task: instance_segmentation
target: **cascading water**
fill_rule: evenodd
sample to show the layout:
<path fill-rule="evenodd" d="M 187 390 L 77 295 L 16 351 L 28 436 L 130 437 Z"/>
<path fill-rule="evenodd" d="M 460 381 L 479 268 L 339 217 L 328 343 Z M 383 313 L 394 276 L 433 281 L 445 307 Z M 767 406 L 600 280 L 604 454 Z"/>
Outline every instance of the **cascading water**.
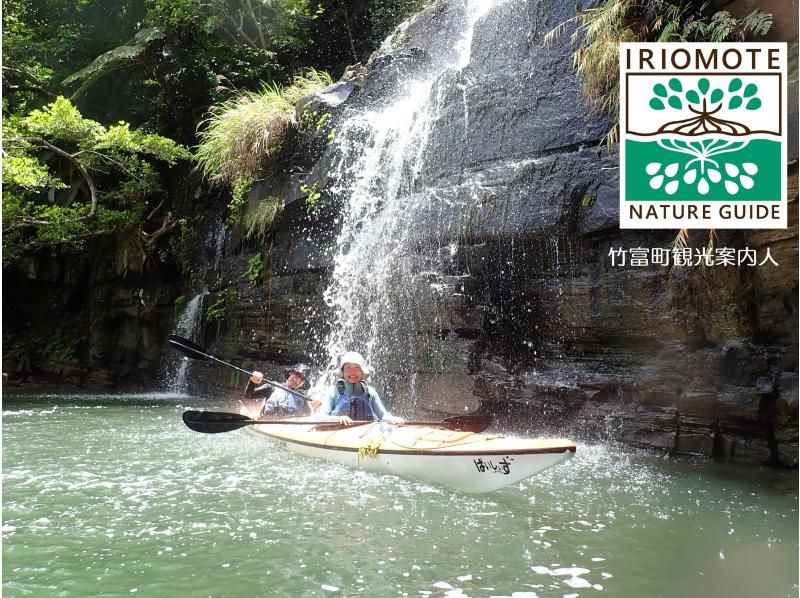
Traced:
<path fill-rule="evenodd" d="M 191 340 L 196 340 L 202 327 L 203 305 L 206 292 L 197 295 L 190 300 L 177 320 L 175 326 L 175 334 Z M 170 391 L 177 393 L 184 393 L 188 390 L 187 386 L 186 375 L 189 364 L 189 359 L 180 357 L 169 381 Z"/>
<path fill-rule="evenodd" d="M 341 220 L 331 281 L 323 296 L 332 313 L 332 326 L 319 361 L 335 368 L 336 360 L 345 350 L 361 350 L 373 368 L 379 371 L 382 388 L 401 388 L 411 396 L 416 372 L 441 369 L 444 361 L 434 345 L 442 327 L 437 302 L 442 276 L 441 254 L 452 253 L 452 247 L 439 247 L 420 224 L 430 206 L 442 200 L 439 190 L 426 184 L 422 173 L 431 152 L 429 145 L 431 130 L 445 107 L 445 87 L 457 79 L 456 74 L 469 65 L 473 30 L 478 20 L 498 2 L 487 0 L 466 0 L 463 31 L 452 31 L 454 53 L 448 64 L 440 64 L 409 82 L 387 103 L 373 109 L 351 108 L 344 114 L 337 131 L 329 192 L 342 203 Z M 459 135 L 468 118 L 466 113 L 455 125 Z"/>
<path fill-rule="evenodd" d="M 203 331 L 203 319 L 205 299 L 209 291 L 208 282 L 208 276 L 217 273 L 224 250 L 227 233 L 224 222 L 221 218 L 211 225 L 201 250 L 201 257 L 198 261 L 198 270 L 195 278 L 200 286 L 200 290 L 189 300 L 181 313 L 177 318 L 175 324 L 175 334 L 194 341 L 200 342 Z M 181 394 L 188 392 L 187 374 L 191 361 L 187 358 L 181 358 L 177 356 L 168 363 L 164 377 L 169 392 Z"/>

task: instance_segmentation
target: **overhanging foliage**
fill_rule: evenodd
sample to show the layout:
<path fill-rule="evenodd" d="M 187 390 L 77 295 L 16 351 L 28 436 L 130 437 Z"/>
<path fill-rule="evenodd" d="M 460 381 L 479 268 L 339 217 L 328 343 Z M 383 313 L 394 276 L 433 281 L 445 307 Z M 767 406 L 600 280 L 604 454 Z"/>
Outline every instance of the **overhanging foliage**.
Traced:
<path fill-rule="evenodd" d="M 6 156 L 2 164 L 3 196 L 3 243 L 4 265 L 10 264 L 24 251 L 43 246 L 59 244 L 77 248 L 88 238 L 130 228 L 138 228 L 139 241 L 145 258 L 152 253 L 154 240 L 175 226 L 178 221 L 168 216 L 167 199 L 160 170 L 191 159 L 191 152 L 167 138 L 133 129 L 124 121 L 108 127 L 82 116 L 69 100 L 60 96 L 54 102 L 21 118 L 15 117 L 5 119 L 3 133 Z M 152 224 L 157 215 L 163 217 L 162 224 L 153 231 Z"/>

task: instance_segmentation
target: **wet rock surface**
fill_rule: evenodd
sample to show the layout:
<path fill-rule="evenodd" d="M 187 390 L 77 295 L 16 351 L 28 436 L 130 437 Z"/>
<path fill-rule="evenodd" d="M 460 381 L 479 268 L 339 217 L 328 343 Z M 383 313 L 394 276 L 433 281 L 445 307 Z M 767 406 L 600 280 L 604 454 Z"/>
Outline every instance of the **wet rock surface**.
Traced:
<path fill-rule="evenodd" d="M 74 254 L 63 255 L 56 251 L 44 252 L 23 260 L 4 272 L 4 331 L 16 340 L 10 345 L 4 342 L 3 369 L 12 385 L 34 388 L 44 385 L 64 386 L 111 387 L 123 384 L 129 387 L 152 388 L 156 384 L 164 349 L 165 331 L 170 328 L 175 316 L 175 301 L 180 291 L 172 283 L 175 273 L 164 269 L 145 269 L 135 248 L 124 240 L 115 239 L 92 247 L 76 259 Z"/>
<path fill-rule="evenodd" d="M 659 451 L 797 466 L 797 166 L 790 166 L 791 227 L 787 231 L 716 232 L 715 245 L 769 251 L 778 264 L 744 268 L 612 265 L 610 250 L 672 246 L 674 231 L 621 231 L 618 227 L 618 156 L 600 144 L 611 123 L 587 109 L 570 66 L 568 35 L 548 48 L 541 41 L 546 32 L 571 16 L 572 7 L 547 8 L 541 3 L 513 0 L 499 5 L 476 25 L 470 65 L 462 71 L 444 71 L 434 83 L 435 116 L 414 192 L 434 198 L 409 220 L 419 231 L 420 273 L 407 281 L 406 296 L 414 297 L 416 316 L 404 320 L 418 356 L 416 372 L 384 372 L 384 395 L 401 408 L 413 408 L 403 399 L 413 385 L 417 409 L 445 414 L 478 408 L 496 414 L 499 427 L 518 432 L 610 439 Z M 299 235 L 280 230 L 272 247 L 269 316 L 255 316 L 245 307 L 240 316 L 250 338 L 234 332 L 220 336 L 221 346 L 232 354 L 277 365 L 314 352 L 314 342 L 292 336 L 298 304 L 306 305 L 324 327 L 325 307 L 321 299 L 332 244 L 305 233 Z M 355 90 L 336 111 L 341 116 L 350 104 L 368 108 L 384 103 L 412 71 L 440 60 L 444 49 L 437 34 L 426 44 L 425 31 L 440 31 L 443 17 L 457 20 L 458 2 L 443 2 L 405 26 L 405 49 L 372 59 L 364 88 Z M 708 243 L 708 232 L 699 231 L 691 237 L 696 247 Z M 248 301 L 264 301 L 263 291 Z M 324 155 L 317 164 L 332 162 Z"/>
<path fill-rule="evenodd" d="M 587 110 L 569 65 L 570 46 L 565 39 L 548 48 L 542 45 L 543 34 L 570 16 L 568 7 L 547 10 L 540 3 L 513 1 L 500 5 L 476 25 L 471 64 L 460 73 L 446 73 L 436 82 L 438 107 L 424 166 L 424 192 L 440 197 L 417 220 L 441 246 L 451 248 L 446 274 L 459 282 L 439 303 L 438 319 L 446 343 L 459 344 L 475 396 L 511 429 L 597 435 L 670 452 L 797 466 L 797 166 L 790 166 L 790 228 L 785 231 L 717 232 L 717 247 L 753 248 L 763 256 L 768 248 L 777 263 L 748 268 L 716 267 L 612 266 L 608 251 L 617 248 L 670 248 L 674 231 L 620 231 L 618 227 L 618 158 L 599 145 L 610 123 Z M 708 242 L 707 233 L 699 232 L 691 239 L 696 246 Z M 461 409 L 461 400 L 452 400 L 451 411 Z"/>

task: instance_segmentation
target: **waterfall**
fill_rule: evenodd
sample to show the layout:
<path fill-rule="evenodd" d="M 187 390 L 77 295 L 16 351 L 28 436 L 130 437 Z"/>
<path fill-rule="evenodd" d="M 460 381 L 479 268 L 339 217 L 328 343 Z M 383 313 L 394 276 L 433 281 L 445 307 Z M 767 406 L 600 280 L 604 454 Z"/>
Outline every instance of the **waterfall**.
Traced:
<path fill-rule="evenodd" d="M 323 297 L 332 314 L 331 329 L 318 360 L 334 371 L 339 356 L 346 350 L 360 350 L 377 373 L 383 387 L 400 387 L 413 396 L 415 374 L 422 369 L 442 369 L 444 362 L 434 345 L 441 325 L 436 296 L 443 290 L 441 255 L 453 253 L 453 246 L 439 247 L 419 225 L 427 209 L 442 199 L 437 188 L 427 186 L 422 173 L 431 150 L 429 146 L 430 131 L 445 107 L 445 89 L 469 63 L 474 25 L 496 2 L 488 0 L 465 0 L 464 30 L 453 33 L 453 58 L 406 83 L 388 102 L 374 108 L 350 107 L 338 125 L 328 191 L 342 204 L 332 277 Z M 458 135 L 468 123 L 467 111 L 457 123 Z M 330 382 L 329 378 L 319 381 L 319 385 Z"/>
<path fill-rule="evenodd" d="M 176 322 L 175 330 L 175 334 L 191 340 L 195 340 L 199 336 L 199 332 L 202 328 L 202 321 L 204 300 L 206 293 L 196 295 L 189 301 Z M 188 386 L 186 379 L 187 370 L 190 362 L 189 358 L 179 358 L 177 364 L 169 381 L 170 391 L 183 394 L 187 392 Z"/>
<path fill-rule="evenodd" d="M 227 231 L 223 220 L 220 216 L 211 225 L 201 248 L 201 254 L 197 264 L 195 279 L 198 288 L 176 319 L 174 333 L 190 340 L 201 343 L 204 331 L 203 321 L 205 299 L 209 291 L 209 277 L 216 275 L 223 255 L 227 236 Z M 174 356 L 168 363 L 163 378 L 169 391 L 180 394 L 185 394 L 189 387 L 187 377 L 191 360 L 185 357 Z"/>

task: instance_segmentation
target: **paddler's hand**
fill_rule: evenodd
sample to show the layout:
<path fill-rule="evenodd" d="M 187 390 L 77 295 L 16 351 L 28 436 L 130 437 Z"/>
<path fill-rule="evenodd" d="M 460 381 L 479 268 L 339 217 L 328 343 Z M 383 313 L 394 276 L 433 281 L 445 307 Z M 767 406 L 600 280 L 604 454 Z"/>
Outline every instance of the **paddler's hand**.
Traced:
<path fill-rule="evenodd" d="M 400 417 L 395 417 L 393 423 L 394 425 L 401 426 L 404 424 L 405 424 L 405 419 Z"/>
<path fill-rule="evenodd" d="M 350 417 L 345 415 L 346 416 L 342 416 L 338 417 L 338 422 L 343 425 L 347 425 L 348 426 L 353 424 L 355 422 Z"/>
<path fill-rule="evenodd" d="M 318 411 L 322 404 L 321 400 L 315 399 L 310 401 L 310 406 L 313 412 L 314 411 Z"/>
<path fill-rule="evenodd" d="M 264 374 L 258 371 L 254 371 L 251 376 L 250 379 L 251 382 L 257 385 L 261 384 L 263 382 Z"/>

